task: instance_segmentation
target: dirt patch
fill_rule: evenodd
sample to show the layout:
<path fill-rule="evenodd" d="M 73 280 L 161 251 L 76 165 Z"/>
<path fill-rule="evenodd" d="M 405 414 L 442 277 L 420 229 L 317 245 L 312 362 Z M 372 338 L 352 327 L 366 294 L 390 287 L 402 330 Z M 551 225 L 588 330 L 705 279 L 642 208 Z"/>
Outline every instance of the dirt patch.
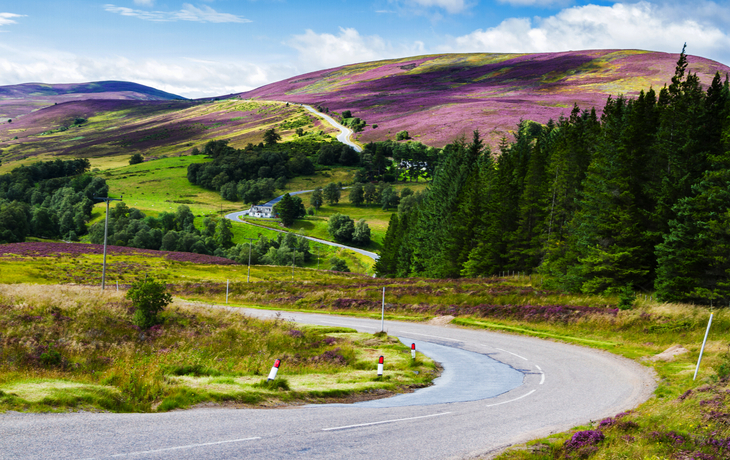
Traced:
<path fill-rule="evenodd" d="M 454 318 L 454 316 L 448 315 L 444 315 L 442 316 L 438 316 L 433 318 L 426 323 L 427 324 L 441 326 L 447 326 Z"/>
<path fill-rule="evenodd" d="M 689 353 L 689 350 L 680 345 L 674 345 L 666 350 L 652 357 L 648 358 L 648 360 L 653 361 L 670 361 L 674 360 L 674 357 L 680 355 L 684 354 Z"/>

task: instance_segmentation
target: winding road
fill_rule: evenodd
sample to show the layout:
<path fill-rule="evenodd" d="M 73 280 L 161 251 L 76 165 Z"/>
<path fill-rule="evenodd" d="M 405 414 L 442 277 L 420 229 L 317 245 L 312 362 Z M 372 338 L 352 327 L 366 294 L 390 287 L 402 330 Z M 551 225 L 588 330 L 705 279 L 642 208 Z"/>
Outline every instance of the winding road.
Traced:
<path fill-rule="evenodd" d="M 356 404 L 308 405 L 277 410 L 206 408 L 157 414 L 116 414 L 102 413 L 26 414 L 8 413 L 0 415 L 1 458 L 17 459 L 109 459 L 113 458 L 146 459 L 376 459 L 428 459 L 465 458 L 493 453 L 513 444 L 563 430 L 635 407 L 650 397 L 656 384 L 648 368 L 606 352 L 532 338 L 485 331 L 388 321 L 385 329 L 405 342 L 417 340 L 423 350 L 437 355 L 445 370 L 434 386 L 408 395 Z M 284 318 L 304 323 L 345 326 L 368 332 L 380 331 L 380 321 L 350 317 L 281 312 Z M 276 311 L 238 309 L 244 314 L 266 317 L 275 316 Z M 286 362 L 279 373 L 285 376 Z"/>
<path fill-rule="evenodd" d="M 323 118 L 334 127 L 340 130 L 340 134 L 336 138 L 341 142 L 354 148 L 358 152 L 363 151 L 358 145 L 351 141 L 352 130 L 342 125 L 329 116 L 320 112 L 308 105 L 302 104 L 305 109 L 319 117 Z M 379 255 L 373 252 L 313 237 L 304 236 L 307 240 L 327 245 L 347 249 L 375 260 L 379 260 Z M 258 225 L 242 220 L 242 216 L 249 215 L 247 210 L 227 214 L 225 218 L 235 222 L 258 226 Z M 271 200 L 262 206 L 273 206 L 285 195 L 282 195 Z M 290 195 L 295 195 L 312 192 L 313 190 L 289 192 Z M 274 229 L 267 227 L 261 226 L 260 227 L 282 233 L 287 233 L 284 230 Z"/>

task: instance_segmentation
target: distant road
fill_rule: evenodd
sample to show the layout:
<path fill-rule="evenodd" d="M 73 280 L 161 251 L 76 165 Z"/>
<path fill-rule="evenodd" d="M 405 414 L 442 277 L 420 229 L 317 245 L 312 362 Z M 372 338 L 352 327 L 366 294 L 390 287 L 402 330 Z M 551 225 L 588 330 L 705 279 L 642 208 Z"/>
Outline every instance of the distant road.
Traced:
<path fill-rule="evenodd" d="M 336 121 L 328 115 L 320 112 L 308 105 L 302 104 L 302 106 L 315 115 L 324 119 L 329 123 L 336 128 L 340 130 L 340 134 L 337 136 L 337 140 L 341 142 L 354 148 L 358 153 L 362 152 L 362 148 L 350 140 L 353 133 L 353 131 L 346 127 L 342 125 Z"/>
<path fill-rule="evenodd" d="M 344 248 L 366 256 L 376 261 L 380 258 L 378 254 L 358 248 L 352 247 L 337 243 L 313 237 L 303 236 L 308 240 L 330 246 Z M 242 211 L 231 213 L 225 216 L 228 219 L 235 222 L 242 223 L 282 233 L 287 233 L 286 231 L 255 224 L 241 219 L 243 216 L 248 215 L 248 210 Z M 283 195 L 270 201 L 265 204 L 276 204 L 282 197 Z M 290 192 L 290 195 L 294 195 L 303 193 L 312 192 L 311 191 L 306 191 Z"/>

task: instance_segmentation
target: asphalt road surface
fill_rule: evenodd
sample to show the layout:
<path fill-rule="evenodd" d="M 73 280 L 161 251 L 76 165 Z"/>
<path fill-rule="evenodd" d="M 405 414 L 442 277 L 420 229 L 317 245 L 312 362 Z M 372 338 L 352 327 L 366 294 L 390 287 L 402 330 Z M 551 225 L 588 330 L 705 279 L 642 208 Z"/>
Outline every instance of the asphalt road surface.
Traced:
<path fill-rule="evenodd" d="M 485 331 L 387 321 L 384 329 L 405 341 L 418 340 L 425 352 L 432 343 L 445 370 L 437 386 L 412 394 L 416 405 L 397 403 L 401 395 L 380 403 L 315 405 L 275 409 L 239 409 L 209 408 L 154 414 L 71 413 L 67 414 L 0 414 L 0 458 L 5 459 L 290 459 L 431 459 L 464 458 L 496 452 L 512 444 L 561 431 L 635 407 L 650 396 L 656 384 L 649 370 L 631 361 L 600 351 L 527 337 Z M 331 315 L 313 315 L 283 312 L 281 317 L 306 323 L 347 326 L 370 332 L 380 331 L 380 321 Z M 438 402 L 451 389 L 462 396 L 458 402 Z M 248 315 L 271 316 L 276 313 L 260 310 L 244 310 Z M 284 362 L 280 375 L 286 375 Z"/>

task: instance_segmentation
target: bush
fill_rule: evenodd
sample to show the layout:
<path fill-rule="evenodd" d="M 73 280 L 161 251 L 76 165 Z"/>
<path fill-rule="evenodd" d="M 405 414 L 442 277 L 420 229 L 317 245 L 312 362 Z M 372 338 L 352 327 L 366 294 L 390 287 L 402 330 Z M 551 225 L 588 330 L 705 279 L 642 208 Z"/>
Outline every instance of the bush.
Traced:
<path fill-rule="evenodd" d="M 337 242 L 346 243 L 351 241 L 355 231 L 355 227 L 353 219 L 346 215 L 336 213 L 329 218 L 328 227 L 328 232 Z"/>
<path fill-rule="evenodd" d="M 405 140 L 411 139 L 410 138 L 408 131 L 404 131 L 406 130 L 402 131 L 399 131 L 396 135 L 396 141 Z"/>
<path fill-rule="evenodd" d="M 330 270 L 342 272 L 350 272 L 350 270 L 346 263 L 346 261 L 342 259 L 336 257 L 332 257 L 330 260 Z"/>
<path fill-rule="evenodd" d="M 636 296 L 631 286 L 628 285 L 620 290 L 619 297 L 619 303 L 618 308 L 622 310 L 628 310 L 633 308 Z"/>
<path fill-rule="evenodd" d="M 172 300 L 171 294 L 167 293 L 165 284 L 151 279 L 149 280 L 145 279 L 134 282 L 125 297 L 130 299 L 136 310 L 133 321 L 139 327 L 145 329 L 149 328 L 160 323 L 158 315 Z"/>
<path fill-rule="evenodd" d="M 136 153 L 130 157 L 129 164 L 132 165 L 142 163 L 144 160 L 143 156 L 139 153 Z"/>

